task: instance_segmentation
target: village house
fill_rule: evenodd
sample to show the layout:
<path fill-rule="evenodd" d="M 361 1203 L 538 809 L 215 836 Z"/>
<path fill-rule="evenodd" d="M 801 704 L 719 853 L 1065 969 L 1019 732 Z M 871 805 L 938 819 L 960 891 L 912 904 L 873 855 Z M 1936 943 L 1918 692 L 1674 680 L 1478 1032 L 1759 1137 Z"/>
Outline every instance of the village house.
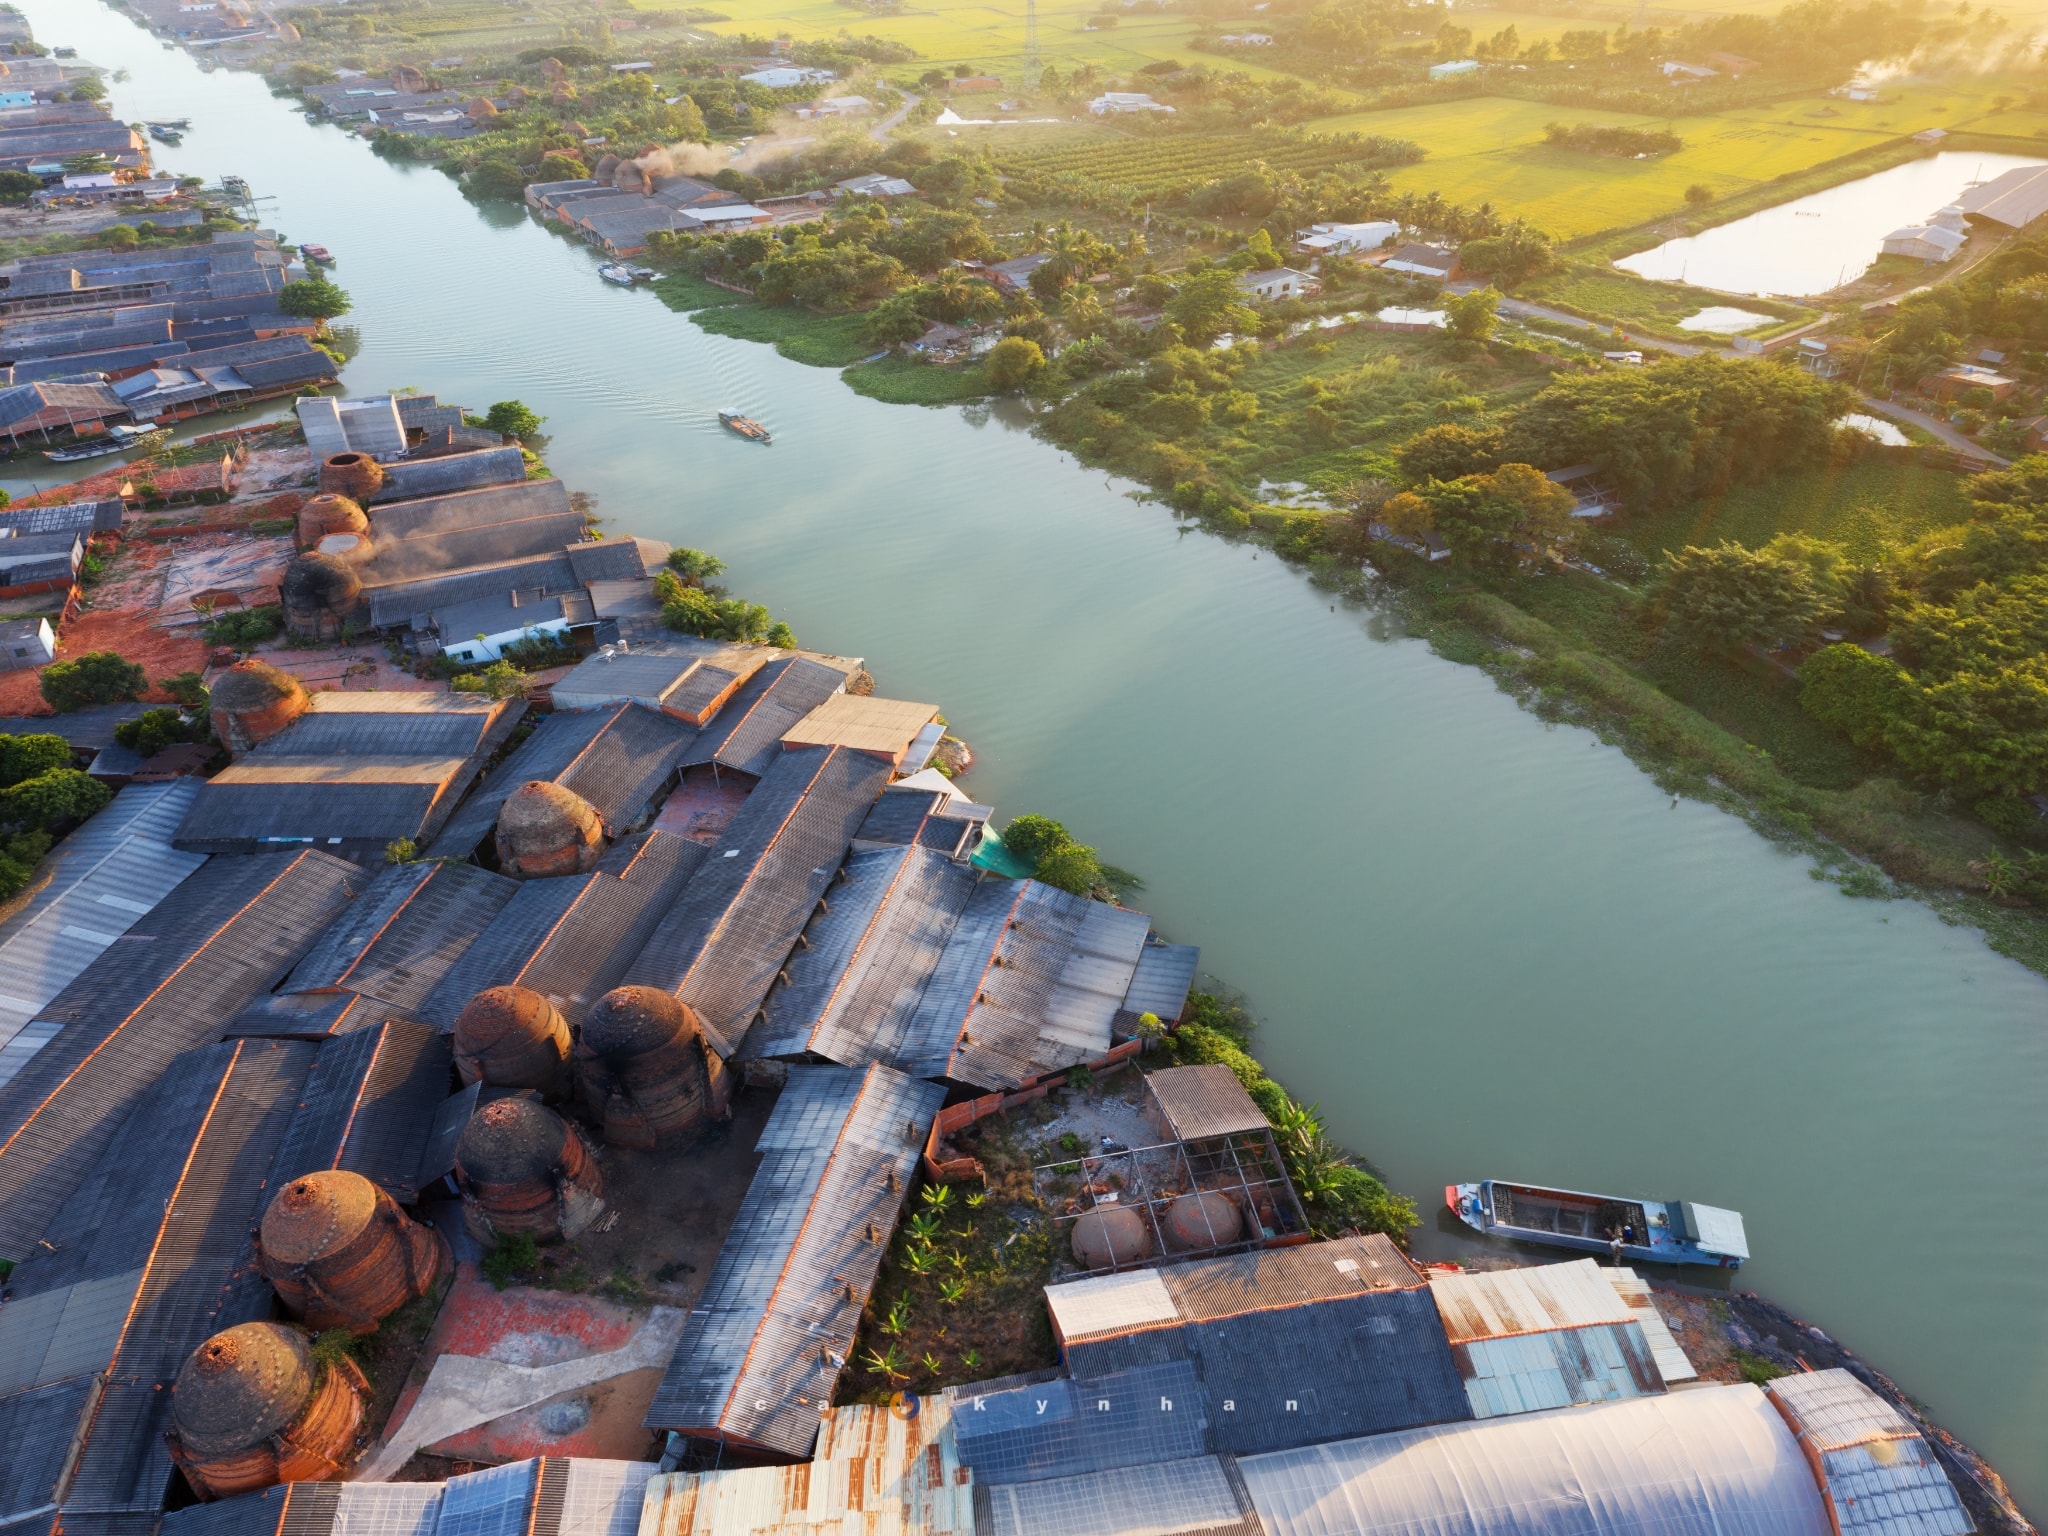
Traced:
<path fill-rule="evenodd" d="M 1442 62 L 1428 67 L 1428 78 L 1433 81 L 1452 78 L 1477 72 L 1481 66 L 1475 58 Z"/>
<path fill-rule="evenodd" d="M 882 198 L 893 198 L 914 195 L 917 189 L 907 180 L 878 173 L 870 173 L 835 183 L 834 196 L 866 196 Z"/>
<path fill-rule="evenodd" d="M 814 67 L 790 65 L 773 65 L 743 74 L 739 77 L 742 82 L 761 86 L 771 89 L 786 89 L 825 82 L 837 78 L 834 71 Z"/>
<path fill-rule="evenodd" d="M 1098 116 L 1146 112 L 1175 112 L 1175 107 L 1157 102 L 1149 94 L 1129 92 L 1108 92 L 1091 100 L 1088 107 L 1091 113 Z"/>
<path fill-rule="evenodd" d="M 1441 281 L 1450 279 L 1457 267 L 1457 253 L 1449 248 L 1410 242 L 1399 247 L 1379 265 L 1382 269 Z"/>
<path fill-rule="evenodd" d="M 1677 60 L 1666 60 L 1658 66 L 1668 81 L 1674 85 L 1696 84 L 1718 76 L 1718 71 L 1709 67 Z"/>
<path fill-rule="evenodd" d="M 1241 294 L 1257 303 L 1318 296 L 1322 291 L 1320 281 L 1312 275 L 1285 267 L 1268 271 L 1253 271 L 1240 274 L 1236 284 Z"/>
<path fill-rule="evenodd" d="M 1395 221 L 1382 220 L 1356 223 L 1317 223 L 1296 236 L 1296 251 L 1312 256 L 1339 255 L 1378 251 L 1398 235 L 1400 226 Z"/>
<path fill-rule="evenodd" d="M 1939 372 L 1924 380 L 1921 386 L 1922 392 L 1946 404 L 1966 399 L 1979 389 L 1988 392 L 1993 403 L 2002 402 L 2011 396 L 2018 387 L 2017 382 L 1987 367 L 1965 364 Z"/>
<path fill-rule="evenodd" d="M 865 97 L 857 95 L 824 98 L 813 103 L 798 106 L 793 114 L 803 120 L 867 115 L 874 111 L 874 103 Z"/>

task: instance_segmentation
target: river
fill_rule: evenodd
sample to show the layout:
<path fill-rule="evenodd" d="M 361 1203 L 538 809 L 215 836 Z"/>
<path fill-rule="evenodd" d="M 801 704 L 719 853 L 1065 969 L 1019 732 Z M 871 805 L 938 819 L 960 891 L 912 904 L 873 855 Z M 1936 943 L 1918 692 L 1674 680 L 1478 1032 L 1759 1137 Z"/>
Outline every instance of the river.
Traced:
<path fill-rule="evenodd" d="M 1852 900 L 1722 811 L 1664 795 L 1613 747 L 1524 713 L 1486 678 L 1325 599 L 1274 557 L 1190 531 L 1028 434 L 1011 413 L 884 407 L 759 345 L 707 336 L 652 296 L 601 284 L 592 255 L 511 212 L 479 213 L 437 171 L 390 166 L 332 127 L 312 127 L 250 75 L 212 74 L 102 6 L 19 0 L 41 39 L 132 75 L 112 96 L 125 119 L 191 117 L 192 133 L 161 162 L 182 173 L 248 177 L 281 232 L 332 247 L 364 342 L 346 377 L 359 393 L 412 385 L 473 406 L 517 396 L 548 417 L 551 465 L 620 528 L 717 551 L 736 591 L 769 604 L 811 646 L 865 656 L 885 693 L 937 702 L 979 755 L 971 788 L 1003 814 L 1049 812 L 1151 883 L 1142 903 L 1266 1018 L 1261 1056 L 1425 1209 L 1418 1251 L 1458 1251 L 1438 1212 L 1446 1182 L 1495 1175 L 1740 1207 L 1756 1256 L 1742 1280 L 1821 1324 L 1887 1371 L 1992 1459 L 2036 1512 L 2048 1507 L 2048 1114 L 2048 984 L 1915 903 Z M 722 433 L 712 413 L 731 403 L 774 428 L 772 449 Z"/>

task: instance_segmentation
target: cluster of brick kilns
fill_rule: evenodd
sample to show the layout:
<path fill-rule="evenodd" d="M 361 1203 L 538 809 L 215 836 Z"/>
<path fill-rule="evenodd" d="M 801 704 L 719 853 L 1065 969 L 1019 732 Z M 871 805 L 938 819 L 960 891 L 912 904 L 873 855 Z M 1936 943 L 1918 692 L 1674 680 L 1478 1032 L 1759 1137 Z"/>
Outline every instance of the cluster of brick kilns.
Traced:
<path fill-rule="evenodd" d="M 455 1020 L 453 1049 L 462 1078 L 499 1094 L 472 1116 L 456 1148 L 456 1177 L 471 1228 L 484 1242 L 521 1234 L 546 1242 L 579 1235 L 603 1209 L 602 1177 L 577 1125 L 549 1106 L 549 1101 L 572 1106 L 610 1144 L 641 1149 L 688 1144 L 726 1114 L 731 1092 L 730 1076 L 690 1007 L 660 989 L 621 986 L 591 1007 L 577 1036 L 551 1001 L 521 986 L 500 986 L 479 993 Z"/>
<path fill-rule="evenodd" d="M 187 1360 L 174 1386 L 170 1451 L 193 1491 L 204 1499 L 227 1497 L 284 1482 L 339 1478 L 353 1457 L 370 1388 L 347 1354 L 315 1344 L 330 1329 L 365 1335 L 409 1302 L 430 1293 L 452 1259 L 446 1239 L 403 1212 L 391 1194 L 358 1173 L 332 1168 L 293 1179 L 272 1198 L 257 1232 L 257 1261 L 291 1320 L 244 1323 L 214 1335 Z M 458 1138 L 454 1172 L 470 1231 L 488 1246 L 519 1235 L 544 1243 L 578 1237 L 604 1210 L 603 1178 L 586 1136 L 640 1149 L 688 1144 L 726 1115 L 732 1081 L 691 1008 L 658 988 L 620 987 L 600 998 L 576 1032 L 553 1002 L 526 987 L 499 985 L 477 994 L 457 1018 L 452 1045 L 462 1082 L 482 1085 L 482 1102 Z M 243 674 L 228 730 L 267 734 L 293 696 L 258 671 Z"/>

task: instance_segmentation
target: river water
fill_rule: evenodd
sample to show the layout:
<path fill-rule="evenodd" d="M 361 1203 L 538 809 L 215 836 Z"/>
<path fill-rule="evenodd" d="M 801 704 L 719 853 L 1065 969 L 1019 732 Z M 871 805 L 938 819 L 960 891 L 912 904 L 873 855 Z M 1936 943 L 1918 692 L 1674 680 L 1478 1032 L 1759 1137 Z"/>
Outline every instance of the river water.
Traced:
<path fill-rule="evenodd" d="M 769 604 L 811 646 L 866 656 L 885 693 L 938 702 L 981 756 L 970 786 L 1003 814 L 1045 811 L 1151 882 L 1142 903 L 1266 1018 L 1260 1054 L 1425 1209 L 1419 1252 L 1459 1251 L 1438 1212 L 1445 1183 L 1493 1175 L 1740 1207 L 1756 1256 L 1742 1278 L 1857 1347 L 1990 1456 L 2037 1512 L 2048 1507 L 2048 1115 L 2048 984 L 1914 903 L 1853 901 L 1722 812 L 1666 796 L 1612 747 L 1523 713 L 1485 678 L 1324 599 L 1273 557 L 1191 532 L 1025 432 L 1012 413 L 884 407 L 755 344 L 708 336 L 647 293 L 602 285 L 592 255 L 510 211 L 479 213 L 438 172 L 390 166 L 332 127 L 311 127 L 252 76 L 202 72 L 120 15 L 72 0 L 17 0 L 41 39 L 133 75 L 112 93 L 123 118 L 192 117 L 193 132 L 161 161 L 181 173 L 247 176 L 282 233 L 332 247 L 364 341 L 346 379 L 360 393 L 412 385 L 473 406 L 517 396 L 549 418 L 551 464 L 621 528 L 717 551 L 735 590 Z M 772 449 L 724 434 L 712 413 L 730 404 L 774 429 Z"/>

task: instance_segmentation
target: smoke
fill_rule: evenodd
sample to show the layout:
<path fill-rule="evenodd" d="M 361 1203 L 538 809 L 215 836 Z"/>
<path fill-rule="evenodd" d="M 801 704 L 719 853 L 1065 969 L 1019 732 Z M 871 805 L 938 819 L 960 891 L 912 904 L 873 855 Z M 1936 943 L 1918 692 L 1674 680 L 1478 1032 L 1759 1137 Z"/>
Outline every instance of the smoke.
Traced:
<path fill-rule="evenodd" d="M 751 139 L 735 154 L 730 147 L 690 143 L 672 145 L 666 151 L 677 173 L 708 178 L 725 168 L 753 174 L 766 166 L 788 158 L 817 143 L 816 135 L 798 134 L 778 128 Z"/>

